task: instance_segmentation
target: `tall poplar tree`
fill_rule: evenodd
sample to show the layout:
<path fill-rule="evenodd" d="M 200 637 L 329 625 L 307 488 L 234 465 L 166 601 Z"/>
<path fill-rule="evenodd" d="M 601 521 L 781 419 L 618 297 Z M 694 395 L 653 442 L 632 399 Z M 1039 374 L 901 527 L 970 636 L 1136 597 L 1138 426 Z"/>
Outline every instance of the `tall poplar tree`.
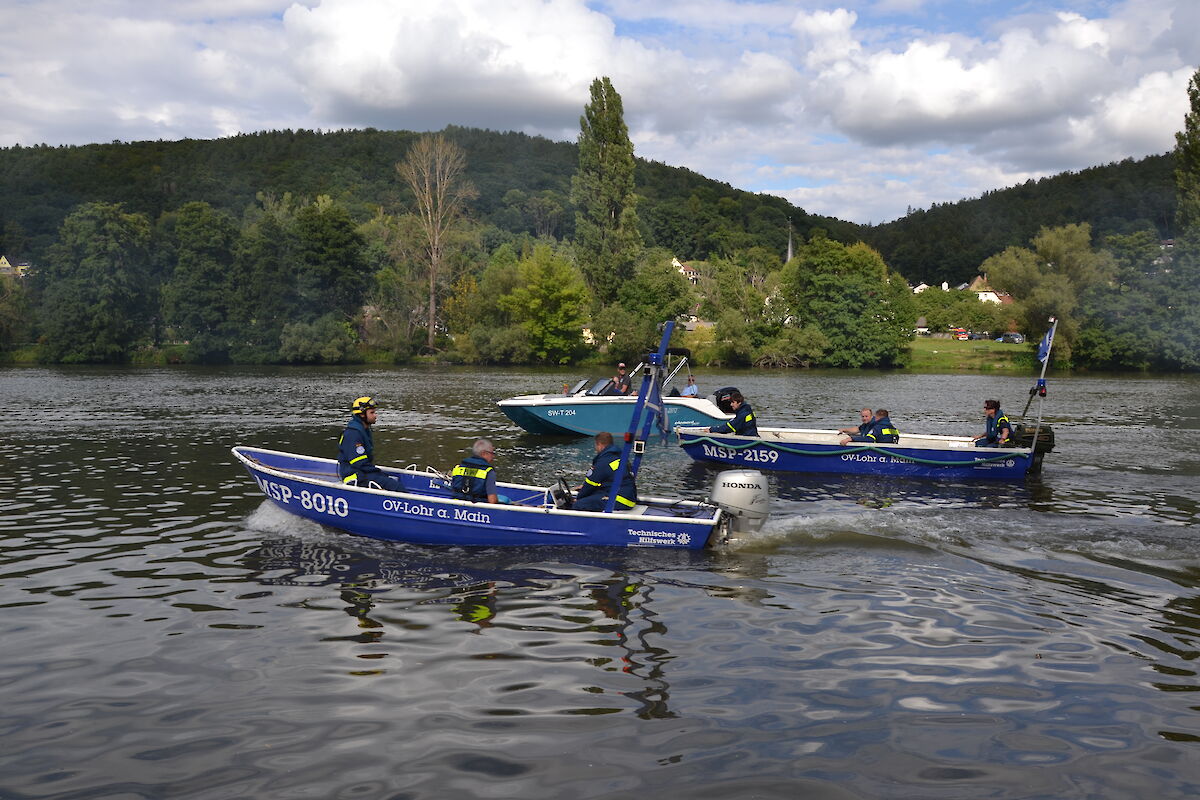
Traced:
<path fill-rule="evenodd" d="M 1176 133 L 1175 162 L 1175 175 L 1177 190 L 1177 218 L 1180 234 L 1193 226 L 1200 225 L 1200 68 L 1189 81 L 1188 92 L 1190 110 L 1185 116 L 1183 130 Z"/>
<path fill-rule="evenodd" d="M 620 287 L 633 277 L 641 243 L 636 207 L 633 148 L 623 116 L 622 100 L 607 77 L 594 79 L 590 91 L 590 101 L 585 107 L 578 143 L 579 166 L 572 180 L 571 200 L 576 209 L 576 258 L 599 306 L 615 301 Z"/>

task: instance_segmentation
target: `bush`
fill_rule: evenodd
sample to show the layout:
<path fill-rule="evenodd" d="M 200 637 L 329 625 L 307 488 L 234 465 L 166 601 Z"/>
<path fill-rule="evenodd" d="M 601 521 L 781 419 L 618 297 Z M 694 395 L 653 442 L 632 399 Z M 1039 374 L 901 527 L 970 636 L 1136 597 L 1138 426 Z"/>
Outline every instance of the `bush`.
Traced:
<path fill-rule="evenodd" d="M 349 323 L 330 313 L 311 323 L 292 323 L 284 326 L 281 336 L 280 358 L 287 363 L 318 363 L 331 364 L 348 362 L 355 351 L 355 336 Z"/>

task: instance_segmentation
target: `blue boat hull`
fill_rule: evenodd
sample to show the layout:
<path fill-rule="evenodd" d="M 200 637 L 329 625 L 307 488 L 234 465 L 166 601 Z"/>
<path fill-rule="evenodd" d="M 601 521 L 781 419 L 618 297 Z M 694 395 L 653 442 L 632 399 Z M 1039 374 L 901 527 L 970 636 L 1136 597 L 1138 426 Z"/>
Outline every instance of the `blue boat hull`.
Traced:
<path fill-rule="evenodd" d="M 843 445 L 800 441 L 786 429 L 762 429 L 759 438 L 720 435 L 698 430 L 677 430 L 680 446 L 695 460 L 748 468 L 790 472 L 827 473 L 949 479 L 1023 480 L 1030 470 L 1034 454 L 1027 448 L 1001 450 L 968 446 L 966 439 L 949 446 L 954 437 L 911 437 L 920 440 L 934 440 L 933 445 L 904 447 L 905 436 L 898 445 Z M 837 433 L 809 431 L 806 434 L 827 434 L 835 443 Z M 944 440 L 947 446 L 938 448 L 936 440 Z"/>
<path fill-rule="evenodd" d="M 581 512 L 554 508 L 546 488 L 505 484 L 498 484 L 513 504 L 473 503 L 452 498 L 444 480 L 435 473 L 387 469 L 403 484 L 403 492 L 393 492 L 341 484 L 336 475 L 336 461 L 255 448 L 235 447 L 232 452 L 274 504 L 288 513 L 352 533 L 377 539 L 436 545 L 477 546 L 579 545 L 702 549 L 723 525 L 723 512 L 711 506 L 693 502 L 647 500 L 632 513 Z"/>
<path fill-rule="evenodd" d="M 548 395 L 532 395 L 499 401 L 498 406 L 514 423 L 531 433 L 557 435 L 593 435 L 602 431 L 617 432 L 628 430 L 636 405 L 636 397 L 575 397 Z M 707 400 L 688 400 L 672 397 L 663 399 L 670 427 L 712 426 L 731 418 Z"/>

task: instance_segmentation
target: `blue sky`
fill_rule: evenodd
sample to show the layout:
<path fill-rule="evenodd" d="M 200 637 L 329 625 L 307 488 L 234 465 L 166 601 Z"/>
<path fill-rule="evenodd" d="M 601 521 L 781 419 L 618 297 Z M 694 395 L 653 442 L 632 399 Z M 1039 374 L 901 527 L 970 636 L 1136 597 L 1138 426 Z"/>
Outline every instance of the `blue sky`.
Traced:
<path fill-rule="evenodd" d="M 367 127 L 436 130 L 453 123 L 573 140 L 591 79 L 607 74 L 622 95 L 637 155 L 688 168 L 744 189 L 781 195 L 809 211 L 868 224 L 1058 172 L 1169 151 L 1187 109 L 1186 85 L 1200 62 L 1200 3 L 1195 0 L 1064 0 L 1058 3 L 969 0 L 849 0 L 843 2 L 704 0 L 422 0 L 167 0 L 8 0 L 0 9 L 0 146 L 215 137 L 266 129 Z"/>

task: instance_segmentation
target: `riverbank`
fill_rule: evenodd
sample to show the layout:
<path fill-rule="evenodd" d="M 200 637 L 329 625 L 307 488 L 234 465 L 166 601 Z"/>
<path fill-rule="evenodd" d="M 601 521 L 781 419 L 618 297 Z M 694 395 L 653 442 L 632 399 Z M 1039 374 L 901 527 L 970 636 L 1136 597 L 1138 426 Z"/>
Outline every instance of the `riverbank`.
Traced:
<path fill-rule="evenodd" d="M 920 337 L 912 341 L 912 358 L 907 371 L 918 373 L 961 372 L 1010 372 L 1029 373 L 1037 364 L 1035 355 L 1027 345 L 1009 344 L 988 340 L 966 340 Z"/>
<path fill-rule="evenodd" d="M 922 337 L 912 341 L 912 359 L 906 371 L 916 373 L 971 372 L 1029 372 L 1035 368 L 1036 360 L 1029 346 L 977 340 L 967 341 Z M 165 366 L 186 363 L 186 345 L 174 345 L 160 348 L 145 347 L 135 351 L 131 364 L 138 366 Z M 0 365 L 34 365 L 38 363 L 38 346 L 29 345 L 21 348 L 0 354 Z M 355 362 L 361 364 L 393 364 L 394 360 L 392 354 L 373 348 L 359 348 Z M 411 360 L 412 364 L 435 363 L 435 358 L 416 357 Z"/>

